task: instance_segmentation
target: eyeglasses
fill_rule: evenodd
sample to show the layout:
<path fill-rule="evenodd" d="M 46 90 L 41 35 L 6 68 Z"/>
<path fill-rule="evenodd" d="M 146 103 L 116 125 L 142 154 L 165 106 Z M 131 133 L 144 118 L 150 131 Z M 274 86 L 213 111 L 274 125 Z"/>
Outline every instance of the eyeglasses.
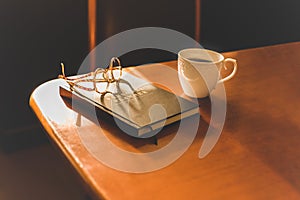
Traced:
<path fill-rule="evenodd" d="M 122 72 L 122 67 L 120 61 L 117 57 L 113 57 L 110 62 L 110 63 L 109 67 L 105 69 L 99 68 L 98 68 L 93 72 L 83 75 L 74 77 L 74 78 L 65 76 L 65 68 L 63 63 L 61 63 L 62 76 L 61 74 L 57 77 L 63 79 L 70 85 L 71 90 L 74 90 L 76 88 L 88 91 L 94 91 L 102 95 L 103 94 L 110 93 L 112 92 L 108 91 L 109 85 L 111 83 L 117 82 L 121 80 Z M 113 65 L 118 64 L 115 66 Z"/>

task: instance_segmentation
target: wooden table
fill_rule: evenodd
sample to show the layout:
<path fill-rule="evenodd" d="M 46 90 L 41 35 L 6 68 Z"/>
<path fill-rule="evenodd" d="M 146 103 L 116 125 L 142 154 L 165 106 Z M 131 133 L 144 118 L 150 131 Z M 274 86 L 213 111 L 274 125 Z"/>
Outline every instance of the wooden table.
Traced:
<path fill-rule="evenodd" d="M 160 170 L 148 173 L 136 174 L 122 172 L 109 168 L 93 157 L 82 143 L 76 131 L 74 112 L 65 106 L 58 94 L 58 87 L 61 82 L 56 80 L 45 83 L 36 89 L 32 95 L 30 101 L 31 106 L 52 140 L 61 150 L 78 172 L 89 187 L 97 197 L 107 199 L 268 199 L 300 199 L 300 85 L 298 81 L 300 74 L 300 42 L 224 53 L 225 57 L 232 57 L 238 59 L 239 69 L 237 75 L 231 80 L 225 83 L 227 95 L 227 115 L 223 131 L 218 142 L 212 151 L 203 159 L 198 159 L 198 153 L 206 132 L 210 118 L 210 102 L 208 98 L 199 100 L 201 115 L 202 115 L 197 136 L 188 150 L 174 163 Z M 133 150 L 146 151 L 152 148 L 159 148 L 172 138 L 172 133 L 164 136 L 159 136 L 159 145 L 147 145 L 122 133 L 115 127 L 104 126 L 105 132 L 114 144 Z M 177 81 L 171 80 L 172 76 L 166 76 L 158 65 L 148 65 L 137 69 L 143 74 L 157 80 L 165 78 L 167 82 L 172 83 L 178 94 L 183 93 Z M 95 124 L 86 122 L 87 130 L 92 131 L 98 128 Z M 172 125 L 166 130 L 175 134 L 177 125 Z M 176 62 L 165 63 L 176 70 Z M 141 145 L 129 145 L 136 142 Z"/>

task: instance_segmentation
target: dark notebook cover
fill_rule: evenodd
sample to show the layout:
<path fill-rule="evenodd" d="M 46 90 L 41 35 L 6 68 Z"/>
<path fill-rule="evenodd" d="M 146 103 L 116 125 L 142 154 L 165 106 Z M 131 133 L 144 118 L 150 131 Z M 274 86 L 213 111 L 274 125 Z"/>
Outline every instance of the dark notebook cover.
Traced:
<path fill-rule="evenodd" d="M 75 87 L 73 91 L 68 84 L 60 87 L 60 94 L 64 100 L 69 102 L 69 105 L 76 111 L 81 113 L 88 118 L 92 116 L 97 116 L 98 120 L 105 114 L 114 118 L 116 123 L 123 131 L 135 136 L 141 136 L 149 133 L 175 122 L 198 113 L 199 109 L 198 104 L 178 96 L 170 92 L 156 86 L 146 81 L 128 73 L 123 73 L 122 79 L 117 83 L 113 83 L 109 84 L 108 91 L 112 92 L 104 95 L 101 95 L 93 91 L 87 91 Z M 92 113 L 96 111 L 96 115 Z"/>

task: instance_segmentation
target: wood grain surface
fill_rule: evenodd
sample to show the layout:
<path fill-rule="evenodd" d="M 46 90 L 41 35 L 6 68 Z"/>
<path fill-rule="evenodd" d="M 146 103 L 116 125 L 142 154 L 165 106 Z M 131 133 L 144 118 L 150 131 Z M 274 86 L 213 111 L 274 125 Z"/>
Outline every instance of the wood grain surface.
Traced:
<path fill-rule="evenodd" d="M 300 193 L 300 86 L 298 82 L 300 71 L 300 42 L 224 53 L 224 57 L 231 57 L 237 59 L 239 68 L 236 76 L 231 80 L 225 83 L 227 98 L 227 112 L 224 128 L 218 142 L 210 153 L 203 160 L 197 157 L 210 121 L 210 98 L 199 99 L 201 117 L 197 135 L 193 143 L 181 157 L 170 165 L 157 171 L 139 174 L 127 173 L 112 169 L 103 164 L 94 157 L 83 143 L 78 133 L 78 128 L 75 124 L 76 120 L 76 114 L 64 104 L 58 94 L 58 88 L 63 80 L 53 80 L 38 87 L 31 96 L 30 105 L 45 128 L 50 137 L 75 168 L 95 195 L 101 199 L 265 199 L 300 199 Z M 106 136 L 116 145 L 130 151 L 146 152 L 158 149 L 168 144 L 176 133 L 178 124 L 168 126 L 158 137 L 158 145 L 153 145 L 149 139 L 145 140 L 136 139 L 124 134 L 117 128 L 103 122 L 101 128 Z M 135 72 L 152 81 L 162 85 L 167 84 L 176 94 L 183 95 L 176 74 L 176 61 L 166 63 L 154 64 L 134 68 Z M 99 127 L 83 117 L 83 130 L 89 132 L 99 131 Z M 194 123 L 191 119 L 189 123 Z"/>

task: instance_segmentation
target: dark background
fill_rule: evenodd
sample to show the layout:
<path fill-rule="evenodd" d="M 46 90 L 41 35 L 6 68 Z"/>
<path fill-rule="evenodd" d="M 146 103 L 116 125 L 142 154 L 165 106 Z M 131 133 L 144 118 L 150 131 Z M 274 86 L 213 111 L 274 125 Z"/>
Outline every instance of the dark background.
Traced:
<path fill-rule="evenodd" d="M 46 81 L 57 77 L 60 72 L 59 64 L 62 60 L 67 66 L 67 74 L 75 74 L 83 60 L 87 55 L 89 51 L 87 15 L 87 0 L 28 0 L 24 1 L 18 0 L 0 0 L 0 48 L 1 86 L 1 124 L 0 129 L 2 133 L 11 130 L 18 130 L 38 123 L 28 104 L 30 94 L 37 86 Z M 300 17 L 299 13 L 300 1 L 294 0 L 250 0 L 201 0 L 201 44 L 206 48 L 222 52 L 234 50 L 296 41 L 300 41 Z M 112 35 L 133 28 L 151 26 L 170 28 L 194 37 L 195 9 L 195 2 L 190 0 L 171 1 L 163 0 L 98 0 L 97 33 L 97 44 Z M 143 52 L 136 52 L 124 58 L 125 65 L 130 65 L 176 59 L 176 55 L 163 54 L 150 50 Z"/>

